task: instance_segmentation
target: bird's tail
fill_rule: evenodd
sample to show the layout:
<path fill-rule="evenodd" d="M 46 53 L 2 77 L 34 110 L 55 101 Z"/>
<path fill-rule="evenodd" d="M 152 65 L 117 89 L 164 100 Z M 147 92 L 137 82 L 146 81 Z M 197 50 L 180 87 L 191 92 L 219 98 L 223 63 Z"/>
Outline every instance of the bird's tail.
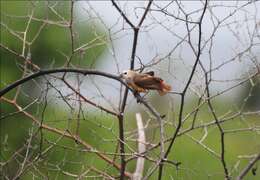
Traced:
<path fill-rule="evenodd" d="M 162 81 L 161 84 L 161 88 L 162 89 L 158 90 L 159 95 L 163 96 L 164 95 L 171 91 L 171 89 L 172 89 L 170 85 L 167 84 Z"/>

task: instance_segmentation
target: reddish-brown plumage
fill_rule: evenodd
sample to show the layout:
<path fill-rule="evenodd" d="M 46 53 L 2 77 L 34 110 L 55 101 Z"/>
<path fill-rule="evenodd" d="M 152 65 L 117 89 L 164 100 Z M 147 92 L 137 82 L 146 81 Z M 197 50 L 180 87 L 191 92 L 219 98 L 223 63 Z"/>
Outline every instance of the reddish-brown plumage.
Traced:
<path fill-rule="evenodd" d="M 161 89 L 162 90 L 158 91 L 160 95 L 164 95 L 170 91 L 171 91 L 171 86 L 167 84 L 163 81 L 161 83 Z"/>
<path fill-rule="evenodd" d="M 152 71 L 145 73 L 136 73 L 138 72 L 128 70 L 123 73 L 122 76 L 126 81 L 127 84 L 132 88 L 138 92 L 145 92 L 148 90 L 157 90 L 160 95 L 164 95 L 170 91 L 171 91 L 171 86 L 165 83 L 161 78 L 157 77 L 154 76 L 154 72 Z"/>

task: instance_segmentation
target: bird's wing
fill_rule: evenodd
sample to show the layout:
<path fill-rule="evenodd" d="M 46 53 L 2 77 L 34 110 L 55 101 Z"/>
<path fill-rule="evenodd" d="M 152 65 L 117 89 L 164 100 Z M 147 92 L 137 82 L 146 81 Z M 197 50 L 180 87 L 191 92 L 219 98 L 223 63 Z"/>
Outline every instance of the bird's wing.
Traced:
<path fill-rule="evenodd" d="M 164 81 L 160 78 L 151 76 L 147 74 L 140 74 L 136 76 L 135 76 L 133 80 L 134 83 L 138 86 L 145 89 L 155 89 L 160 90 L 161 88 L 161 82 Z"/>
<path fill-rule="evenodd" d="M 144 73 L 145 74 L 147 74 L 151 76 L 154 76 L 154 71 L 149 71 Z"/>

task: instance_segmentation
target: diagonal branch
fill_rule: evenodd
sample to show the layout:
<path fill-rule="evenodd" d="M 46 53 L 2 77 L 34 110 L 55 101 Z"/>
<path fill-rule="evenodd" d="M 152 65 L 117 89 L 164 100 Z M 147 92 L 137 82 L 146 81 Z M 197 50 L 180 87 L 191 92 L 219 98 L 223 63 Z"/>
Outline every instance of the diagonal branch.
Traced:
<path fill-rule="evenodd" d="M 181 129 L 183 112 L 184 111 L 185 95 L 187 91 L 193 77 L 198 63 L 199 63 L 201 52 L 202 31 L 202 21 L 205 14 L 208 3 L 208 0 L 206 0 L 205 4 L 204 5 L 203 11 L 200 17 L 199 24 L 198 22 L 199 30 L 199 35 L 198 46 L 198 50 L 195 62 L 192 69 L 191 73 L 184 89 L 181 95 L 181 103 L 179 113 L 178 124 L 176 129 L 172 137 L 173 137 L 166 151 L 164 159 L 167 159 L 168 156 L 177 137 L 179 130 Z M 164 164 L 161 163 L 159 167 L 158 180 L 159 180 L 162 178 L 163 168 Z"/>
<path fill-rule="evenodd" d="M 130 25 L 128 26 L 132 26 L 130 27 L 134 29 L 135 27 L 132 22 L 128 19 L 124 13 L 115 2 L 114 0 L 111 0 L 112 4 L 114 5 L 117 10 L 128 24 Z"/>
<path fill-rule="evenodd" d="M 252 159 L 248 164 L 241 172 L 237 177 L 236 180 L 242 180 L 244 177 L 246 175 L 256 162 L 260 160 L 260 152 L 259 154 L 255 156 L 256 157 Z"/>

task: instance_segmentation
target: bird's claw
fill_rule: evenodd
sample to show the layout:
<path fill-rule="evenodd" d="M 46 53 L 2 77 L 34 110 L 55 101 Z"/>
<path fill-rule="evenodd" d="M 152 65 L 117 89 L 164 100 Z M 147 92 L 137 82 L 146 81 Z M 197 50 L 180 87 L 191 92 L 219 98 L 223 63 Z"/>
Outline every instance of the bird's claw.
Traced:
<path fill-rule="evenodd" d="M 135 90 L 133 93 L 133 94 L 135 97 L 137 101 L 137 103 L 140 103 L 141 102 L 141 98 L 142 98 L 139 93 L 139 92 Z"/>
<path fill-rule="evenodd" d="M 135 97 L 141 94 L 137 93 L 139 92 L 135 90 L 134 93 L 133 93 Z"/>

